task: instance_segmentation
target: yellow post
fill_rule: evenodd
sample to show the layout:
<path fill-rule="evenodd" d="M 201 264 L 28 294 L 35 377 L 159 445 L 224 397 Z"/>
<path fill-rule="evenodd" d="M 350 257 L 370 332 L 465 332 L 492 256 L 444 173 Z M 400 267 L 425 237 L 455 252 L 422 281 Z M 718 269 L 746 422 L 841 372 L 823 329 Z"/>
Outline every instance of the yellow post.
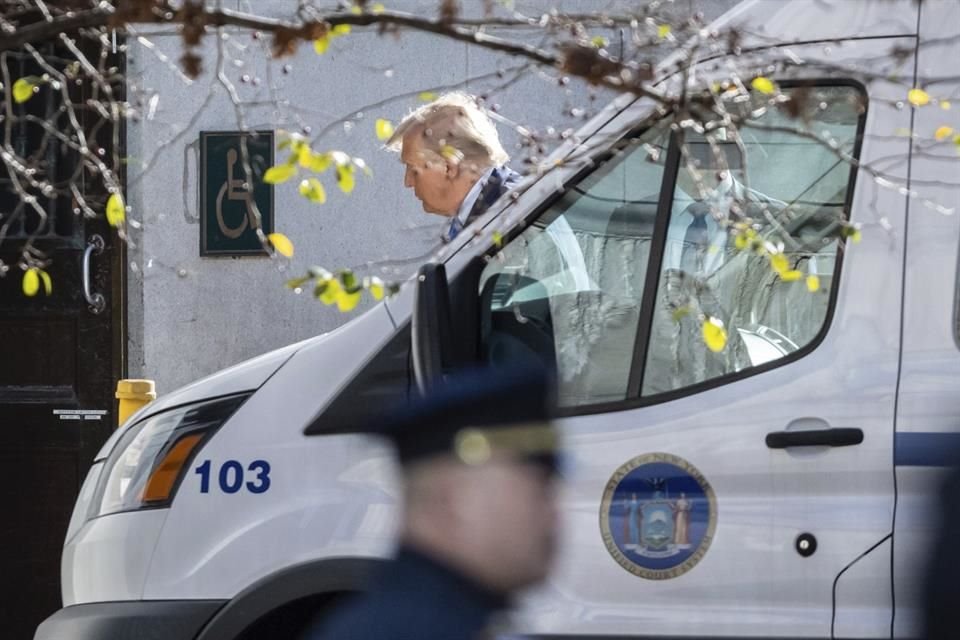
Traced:
<path fill-rule="evenodd" d="M 124 379 L 118 381 L 115 397 L 119 400 L 118 419 L 118 426 L 123 425 L 130 415 L 150 402 L 156 399 L 155 384 L 153 380 L 139 379 Z"/>

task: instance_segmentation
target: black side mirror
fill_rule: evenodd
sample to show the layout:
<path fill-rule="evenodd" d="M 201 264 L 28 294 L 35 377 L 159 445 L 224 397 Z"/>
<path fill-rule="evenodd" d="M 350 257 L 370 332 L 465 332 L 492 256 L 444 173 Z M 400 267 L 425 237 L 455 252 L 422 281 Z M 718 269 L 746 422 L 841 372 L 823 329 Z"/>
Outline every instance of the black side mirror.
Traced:
<path fill-rule="evenodd" d="M 429 263 L 422 266 L 419 271 L 411 325 L 413 373 L 419 391 L 423 395 L 435 390 L 443 384 L 444 370 L 450 368 L 453 350 L 451 306 L 445 267 L 438 263 Z"/>

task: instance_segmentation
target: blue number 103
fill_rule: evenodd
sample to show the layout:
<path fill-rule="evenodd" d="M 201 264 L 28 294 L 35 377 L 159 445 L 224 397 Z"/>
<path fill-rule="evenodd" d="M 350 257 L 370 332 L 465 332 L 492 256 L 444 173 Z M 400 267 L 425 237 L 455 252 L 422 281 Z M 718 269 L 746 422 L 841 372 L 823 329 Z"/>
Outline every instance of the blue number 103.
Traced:
<path fill-rule="evenodd" d="M 243 465 L 237 460 L 227 460 L 220 466 L 217 478 L 219 488 L 223 493 L 232 494 L 236 493 L 245 487 L 251 493 L 258 494 L 266 492 L 270 487 L 270 464 L 264 460 L 256 460 L 247 465 L 246 472 L 249 479 L 245 482 L 245 471 Z M 209 493 L 213 466 L 211 460 L 207 460 L 195 468 L 195 473 L 200 476 L 200 493 Z"/>

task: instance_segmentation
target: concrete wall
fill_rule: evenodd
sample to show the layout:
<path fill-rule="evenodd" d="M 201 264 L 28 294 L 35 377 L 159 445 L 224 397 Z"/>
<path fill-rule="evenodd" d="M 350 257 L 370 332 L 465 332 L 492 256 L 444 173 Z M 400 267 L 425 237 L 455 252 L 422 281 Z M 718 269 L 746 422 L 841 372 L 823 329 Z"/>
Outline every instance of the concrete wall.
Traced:
<path fill-rule="evenodd" d="M 217 40 L 208 36 L 201 47 L 206 72 L 191 84 L 178 73 L 176 61 L 182 53 L 182 39 L 171 32 L 141 33 L 147 43 L 130 41 L 129 66 L 132 99 L 140 98 L 143 120 L 130 124 L 128 140 L 131 218 L 141 227 L 132 229 L 129 256 L 129 375 L 154 378 L 161 393 L 250 357 L 329 330 L 353 317 L 283 288 L 284 280 L 315 264 L 330 268 L 349 266 L 390 279 L 402 278 L 418 263 L 401 260 L 422 255 L 435 245 L 444 220 L 423 213 L 411 192 L 402 187 L 402 166 L 395 155 L 384 151 L 374 134 L 374 121 L 381 117 L 396 121 L 420 102 L 408 93 L 445 86 L 488 95 L 504 117 L 536 129 L 575 127 L 611 97 L 574 82 L 560 89 L 553 74 L 528 70 L 507 88 L 497 89 L 514 76 L 469 79 L 516 66 L 518 61 L 426 35 L 406 34 L 396 38 L 356 29 L 349 36 L 336 40 L 323 57 L 304 46 L 293 58 L 269 62 L 263 52 L 270 42 L 239 32 L 230 33 L 224 47 L 223 69 L 245 104 L 240 115 L 215 77 Z M 354 193 L 345 196 L 328 180 L 326 205 L 312 205 L 297 194 L 295 181 L 275 187 L 275 228 L 293 239 L 297 253 L 289 264 L 263 257 L 199 258 L 197 162 L 199 132 L 248 128 L 317 132 L 359 109 L 364 112 L 335 127 L 314 147 L 319 150 L 340 149 L 364 159 L 375 173 L 373 179 L 360 179 Z M 535 12 L 555 5 L 578 12 L 635 5 L 631 2 L 530 0 L 517 2 L 518 8 Z M 297 4 L 289 0 L 239 1 L 236 8 L 289 17 Z M 436 0 L 392 0 L 390 8 L 435 11 Z M 738 0 L 710 0 L 701 7 L 709 16 L 718 15 Z M 517 154 L 517 134 L 507 125 L 500 126 L 507 151 Z M 574 118 L 569 110 L 585 106 L 588 113 Z M 476 12 L 482 3 L 469 0 L 467 9 Z M 605 33 L 614 43 L 619 34 Z"/>

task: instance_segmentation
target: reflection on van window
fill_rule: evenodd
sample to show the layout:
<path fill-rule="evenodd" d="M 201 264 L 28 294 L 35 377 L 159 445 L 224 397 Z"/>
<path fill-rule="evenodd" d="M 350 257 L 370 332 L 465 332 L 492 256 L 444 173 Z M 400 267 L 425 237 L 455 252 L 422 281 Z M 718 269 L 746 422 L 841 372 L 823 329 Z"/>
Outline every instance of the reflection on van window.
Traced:
<path fill-rule="evenodd" d="M 685 135 L 659 280 L 642 388 L 643 396 L 682 388 L 779 359 L 808 345 L 819 333 L 826 319 L 838 255 L 837 226 L 844 218 L 843 210 L 851 174 L 850 166 L 824 145 L 791 131 L 803 126 L 820 134 L 826 131 L 848 155 L 854 151 L 861 103 L 858 90 L 848 87 L 824 87 L 811 90 L 804 98 L 822 106 L 805 126 L 773 110 L 739 130 L 743 145 L 734 144 L 733 135 L 720 130 L 709 139 L 693 134 Z M 769 257 L 735 247 L 735 234 L 730 232 L 730 223 L 745 218 L 757 223 L 759 239 L 784 240 L 783 254 L 787 261 L 780 273 L 772 269 Z M 701 327 L 705 316 L 721 320 L 727 333 L 727 345 L 717 353 L 706 347 Z"/>
<path fill-rule="evenodd" d="M 661 126 L 625 142 L 609 160 L 570 190 L 488 264 L 481 279 L 481 337 L 484 353 L 493 364 L 530 358 L 557 364 L 560 402 L 563 407 L 623 400 L 626 395 L 662 177 L 669 131 Z"/>
<path fill-rule="evenodd" d="M 610 158 L 572 188 L 490 261 L 481 279 L 481 348 L 493 364 L 533 359 L 557 365 L 560 404 L 566 407 L 624 401 L 638 348 L 637 335 L 648 341 L 640 391 L 644 397 L 674 391 L 784 358 L 813 342 L 827 318 L 838 257 L 838 240 L 852 172 L 849 164 L 824 145 L 797 133 L 798 126 L 832 138 L 844 154 L 853 154 L 863 105 L 861 93 L 852 87 L 810 87 L 796 91 L 819 107 L 804 124 L 771 109 L 735 132 L 713 129 L 708 137 L 688 131 L 677 142 L 681 154 L 675 183 L 663 187 L 669 134 L 666 123 L 622 144 Z M 770 258 L 742 246 L 746 220 L 757 243 L 784 243 L 776 271 Z M 706 344 L 702 323 L 708 317 L 722 321 L 727 339 L 716 352 Z M 662 237 L 653 238 L 660 189 L 671 188 L 673 195 Z M 650 256 L 660 256 L 656 291 L 643 291 Z M 653 310 L 651 326 L 638 327 L 643 298 Z"/>

